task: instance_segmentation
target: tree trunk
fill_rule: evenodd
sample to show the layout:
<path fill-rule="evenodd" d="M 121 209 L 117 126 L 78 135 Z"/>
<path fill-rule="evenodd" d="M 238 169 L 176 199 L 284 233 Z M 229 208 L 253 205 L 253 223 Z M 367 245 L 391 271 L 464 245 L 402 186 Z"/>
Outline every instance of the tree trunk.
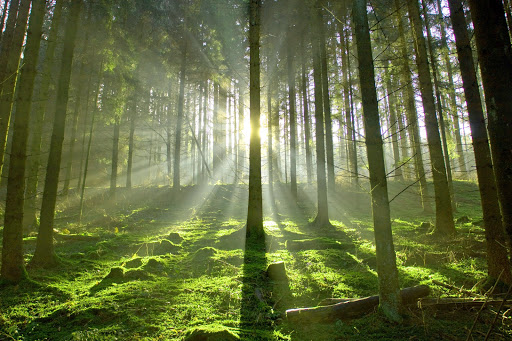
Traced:
<path fill-rule="evenodd" d="M 42 202 L 41 213 L 40 227 L 37 239 L 35 252 L 30 265 L 39 266 L 51 266 L 56 264 L 57 259 L 54 251 L 53 238 L 53 223 L 54 219 L 61 159 L 67 109 L 69 87 L 78 22 L 82 5 L 82 1 L 73 1 L 70 5 L 70 13 L 65 28 L 64 45 L 57 89 L 56 109 L 55 113 L 49 154 Z"/>
<path fill-rule="evenodd" d="M 357 52 L 359 63 L 359 74 L 361 89 L 365 132 L 371 188 L 372 205 L 379 286 L 379 308 L 386 317 L 391 320 L 399 320 L 401 301 L 397 267 L 391 228 L 391 223 L 384 158 L 382 137 L 381 135 L 375 79 L 370 36 L 366 8 L 366 0 L 354 0 L 353 15 L 357 45 Z"/>
<path fill-rule="evenodd" d="M 62 14 L 63 0 L 57 0 L 55 4 L 50 31 L 48 35 L 48 43 L 45 55 L 44 67 L 41 76 L 41 82 L 34 96 L 36 100 L 33 108 L 32 121 L 30 124 L 32 135 L 29 143 L 30 147 L 31 155 L 28 159 L 28 163 L 26 171 L 26 185 L 24 219 L 24 226 L 35 227 L 38 225 L 36 214 L 36 202 L 39 173 L 38 175 L 41 162 L 41 140 L 43 132 L 43 127 L 49 95 L 49 90 L 52 80 L 51 75 L 51 71 L 54 61 L 55 50 L 60 24 Z"/>
<path fill-rule="evenodd" d="M 249 25 L 250 67 L 250 117 L 251 127 L 249 164 L 249 189 L 248 204 L 247 227 L 246 233 L 248 237 L 254 237 L 262 240 L 264 238 L 263 221 L 262 196 L 261 171 L 261 153 L 260 126 L 260 56 L 259 52 L 260 48 L 260 14 L 261 0 L 250 0 L 249 9 Z"/>
<path fill-rule="evenodd" d="M 428 20 L 428 11 L 424 0 L 422 0 L 423 13 L 425 20 L 425 26 L 427 34 L 428 49 L 430 58 L 430 62 L 432 69 L 433 82 L 435 91 L 435 95 L 439 120 L 439 128 L 441 133 L 442 149 L 443 153 L 449 192 L 453 211 L 456 212 L 456 205 L 454 197 L 452 174 L 449 154 L 446 133 L 446 129 L 441 100 L 441 93 L 439 88 L 439 84 L 437 64 L 437 60 L 433 53 L 435 53 L 433 45 L 431 32 L 430 28 L 430 24 Z"/>
<path fill-rule="evenodd" d="M 0 175 L 3 168 L 7 136 L 11 114 L 18 75 L 21 53 L 25 36 L 28 16 L 31 0 L 21 0 L 19 8 L 18 16 L 16 20 L 16 25 L 10 45 L 5 46 L 8 50 L 8 55 L 6 59 L 6 65 L 3 74 L 0 75 L 1 96 L 0 97 Z"/>
<path fill-rule="evenodd" d="M 27 154 L 27 145 L 32 98 L 42 32 L 42 27 L 46 8 L 44 0 L 34 0 L 27 35 L 27 44 L 24 53 L 24 67 L 21 73 L 19 87 L 16 100 L 17 111 L 14 120 L 13 141 L 10 156 L 10 164 L 8 176 L 3 235 L 1 278 L 11 282 L 18 282 L 26 275 L 24 267 L 23 252 L 23 224 L 24 195 L 25 185 L 25 170 Z"/>
<path fill-rule="evenodd" d="M 317 178 L 317 200 L 318 212 L 313 224 L 318 227 L 328 227 L 332 226 L 329 220 L 328 209 L 327 188 L 326 169 L 324 127 L 323 97 L 322 78 L 322 65 L 321 40 L 320 25 L 322 25 L 320 4 L 317 2 L 315 5 L 312 24 L 313 28 L 312 42 L 313 50 L 314 87 L 315 97 L 315 119 L 316 141 Z"/>
<path fill-rule="evenodd" d="M 0 21 L 0 47 L 1 45 L 1 41 L 2 43 L 4 25 L 7 12 L 7 9 L 9 5 L 9 0 L 4 0 L 3 5 L 2 13 Z"/>
<path fill-rule="evenodd" d="M 488 117 L 488 129 L 491 145 L 491 150 L 498 192 L 504 225 L 507 234 L 512 240 L 512 148 L 512 98 L 509 93 L 512 86 L 512 51 L 505 21 L 503 6 L 501 0 L 478 1 L 470 0 L 469 3 L 475 31 L 476 42 L 481 71 Z"/>
<path fill-rule="evenodd" d="M 395 179 L 399 181 L 403 181 L 402 163 L 400 157 L 400 153 L 398 141 L 398 121 L 396 111 L 396 98 L 393 92 L 392 82 L 391 78 L 391 74 L 388 70 L 389 66 L 389 61 L 385 59 L 385 66 L 384 64 L 387 95 L 389 103 L 390 122 L 389 127 L 389 134 L 391 135 L 393 155 L 394 161 L 393 168 L 394 166 L 394 175 Z"/>
<path fill-rule="evenodd" d="M 270 70 L 270 64 L 268 61 L 267 66 L 267 71 L 269 79 L 269 84 L 267 90 L 267 141 L 268 139 L 267 146 L 268 170 L 269 193 L 273 196 L 274 172 L 274 167 L 273 160 L 274 156 L 273 145 L 273 119 L 272 110 L 273 112 L 272 101 L 273 97 L 275 80 L 272 76 Z"/>
<path fill-rule="evenodd" d="M 127 167 L 126 184 L 126 188 L 131 189 L 132 187 L 132 174 L 133 164 L 134 142 L 134 136 L 136 124 L 137 108 L 137 97 L 135 93 L 134 93 L 132 106 L 130 114 L 130 128 L 129 132 L 128 151 Z"/>
<path fill-rule="evenodd" d="M 287 32 L 288 36 L 287 49 L 288 93 L 289 111 L 290 145 L 290 169 L 291 191 L 292 195 L 296 200 L 297 196 L 297 165 L 296 134 L 296 105 L 295 74 L 294 51 L 292 44 L 294 39 L 292 38 L 291 29 L 290 27 Z"/>
<path fill-rule="evenodd" d="M 450 104 L 450 111 L 453 118 L 454 133 L 455 137 L 457 154 L 458 154 L 458 160 L 459 170 L 461 173 L 461 178 L 466 179 L 467 177 L 467 170 L 460 131 L 459 118 L 457 106 L 455 89 L 453 77 L 453 72 L 448 52 L 449 52 L 449 46 L 448 48 L 446 33 L 442 11 L 441 0 L 437 0 L 438 14 L 440 18 L 441 40 L 441 46 L 442 56 L 445 64 L 448 77 L 448 92 Z"/>
<path fill-rule="evenodd" d="M 181 149 L 182 129 L 182 125 L 184 113 L 185 81 L 185 76 L 187 64 L 187 44 L 188 43 L 184 42 L 184 49 L 182 52 L 182 57 L 180 75 L 180 87 L 178 100 L 177 117 L 176 129 L 175 134 L 174 166 L 173 179 L 173 189 L 180 190 L 181 186 L 180 161 L 181 163 Z"/>
<path fill-rule="evenodd" d="M 398 27 L 399 31 L 401 46 L 401 52 L 402 68 L 401 72 L 402 80 L 402 84 L 405 88 L 404 94 L 406 103 L 406 109 L 407 125 L 409 128 L 409 133 L 413 150 L 416 178 L 420 185 L 420 194 L 422 206 L 425 213 L 431 213 L 432 209 L 429 197 L 430 197 L 427 185 L 421 146 L 421 140 L 419 131 L 418 116 L 415 101 L 415 97 L 412 80 L 404 28 L 403 26 L 399 0 L 395 0 L 395 8 L 397 12 Z"/>
<path fill-rule="evenodd" d="M 447 180 L 445 164 L 443 158 L 442 148 L 435 108 L 433 89 L 427 57 L 426 45 L 419 11 L 419 5 L 417 0 L 407 0 L 410 18 L 415 39 L 416 61 L 418 67 L 418 71 L 421 94 L 425 116 L 425 121 L 431 165 L 434 182 L 436 213 L 436 232 L 448 235 L 455 234 L 455 229 L 449 189 Z"/>
<path fill-rule="evenodd" d="M 120 117 L 116 115 L 114 125 L 113 141 L 112 150 L 112 160 L 110 182 L 110 197 L 115 198 L 116 191 L 117 185 L 118 170 L 119 148 L 120 123 Z"/>
<path fill-rule="evenodd" d="M 474 151 L 475 159 L 485 230 L 488 271 L 489 276 L 493 278 L 500 278 L 507 284 L 512 284 L 512 279 L 501 215 L 489 144 L 485 121 L 472 52 L 463 6 L 461 0 L 449 0 L 450 14 L 454 33 L 463 84 L 467 105 Z"/>
<path fill-rule="evenodd" d="M 304 57 L 304 53 L 301 53 L 302 82 L 301 82 L 303 102 L 304 133 L 306 160 L 307 183 L 311 184 L 313 180 L 312 161 L 311 147 L 310 143 L 311 139 L 311 133 L 310 124 L 309 109 L 307 85 L 308 84 L 307 80 L 305 62 Z M 304 40 L 302 37 L 301 41 L 302 51 L 304 51 Z"/>
<path fill-rule="evenodd" d="M 319 39 L 321 59 L 322 86 L 323 111 L 325 123 L 325 141 L 327 173 L 327 178 L 328 188 L 333 194 L 335 191 L 335 183 L 334 160 L 333 136 L 332 129 L 331 106 L 330 100 L 329 87 L 328 68 L 326 48 L 326 42 L 324 22 L 321 10 L 319 14 Z"/>

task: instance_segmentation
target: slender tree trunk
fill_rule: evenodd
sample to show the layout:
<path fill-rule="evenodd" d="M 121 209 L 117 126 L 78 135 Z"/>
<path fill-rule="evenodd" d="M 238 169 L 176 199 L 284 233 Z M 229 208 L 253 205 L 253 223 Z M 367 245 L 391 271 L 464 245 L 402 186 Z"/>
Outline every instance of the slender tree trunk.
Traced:
<path fill-rule="evenodd" d="M 455 89 L 453 77 L 453 72 L 449 56 L 449 49 L 447 41 L 446 32 L 443 17 L 441 4 L 441 0 L 437 0 L 438 11 L 441 33 L 441 50 L 448 77 L 448 91 L 450 107 L 450 111 L 453 118 L 454 133 L 455 137 L 457 154 L 458 154 L 458 163 L 460 172 L 463 179 L 467 178 L 467 170 L 460 131 L 459 118 L 457 106 Z"/>
<path fill-rule="evenodd" d="M 319 14 L 319 39 L 321 59 L 322 86 L 323 111 L 325 123 L 325 145 L 327 160 L 327 176 L 328 188 L 331 193 L 335 192 L 334 156 L 333 137 L 332 128 L 331 107 L 329 89 L 328 65 L 327 60 L 325 31 L 323 18 L 321 12 Z"/>
<path fill-rule="evenodd" d="M 383 145 L 380 126 L 377 95 L 375 85 L 375 79 L 368 21 L 366 11 L 366 0 L 354 0 L 353 5 L 353 15 L 357 45 L 363 112 L 371 187 L 372 207 L 376 248 L 379 289 L 379 308 L 386 317 L 391 320 L 400 320 L 400 311 L 401 301 L 395 253 L 393 243 L 385 166 L 384 160 Z"/>
<path fill-rule="evenodd" d="M 69 87 L 77 29 L 82 4 L 82 0 L 74 1 L 70 4 L 70 13 L 66 24 L 62 57 L 61 67 L 58 80 L 56 108 L 46 175 L 41 210 L 41 219 L 39 233 L 37 239 L 35 252 L 30 265 L 39 266 L 50 266 L 56 264 L 56 256 L 54 251 L 53 238 L 53 225 L 57 195 L 58 181 L 59 177 L 66 118 Z"/>
<path fill-rule="evenodd" d="M 401 73 L 402 79 L 402 83 L 405 88 L 405 93 L 407 125 L 409 128 L 409 133 L 413 150 L 416 177 L 420 185 L 420 193 L 421 201 L 424 212 L 431 213 L 432 211 L 429 192 L 427 185 L 422 153 L 420 133 L 419 132 L 418 116 L 415 101 L 415 97 L 412 80 L 404 28 L 402 23 L 401 8 L 399 1 L 395 0 L 395 6 L 397 13 L 398 26 L 401 45 L 401 50 L 402 68 Z"/>
<path fill-rule="evenodd" d="M 243 139 L 244 121 L 244 97 L 245 99 L 244 92 L 244 88 L 240 79 L 238 82 L 238 92 L 239 96 L 238 103 L 238 119 L 239 125 L 237 135 L 238 133 L 237 154 L 237 160 L 238 164 L 237 169 L 238 169 L 237 176 L 238 183 L 243 179 L 244 155 L 245 157 L 244 148 L 242 144 Z"/>
<path fill-rule="evenodd" d="M 503 0 L 504 8 L 506 16 L 507 26 L 508 24 L 509 35 L 511 35 L 512 37 L 512 15 L 511 11 L 510 4 L 509 0 Z"/>
<path fill-rule="evenodd" d="M 418 70 L 421 94 L 425 116 L 425 121 L 430 158 L 434 184 L 436 211 L 436 232 L 449 235 L 456 233 L 455 229 L 449 189 L 444 161 L 437 117 L 435 107 L 433 89 L 427 57 L 426 45 L 419 11 L 419 5 L 417 0 L 407 0 L 408 9 L 415 39 L 416 61 Z"/>
<path fill-rule="evenodd" d="M 203 107 L 203 114 L 204 128 L 202 132 L 202 149 L 204 153 L 205 157 L 205 162 L 203 162 L 202 168 L 203 182 L 204 180 L 206 184 L 207 183 L 207 179 L 205 171 L 208 167 L 207 159 L 206 155 L 210 155 L 208 154 L 207 145 L 207 139 L 208 133 L 207 135 L 208 127 L 207 113 L 208 111 L 208 83 L 207 79 L 204 83 L 204 93 L 203 102 L 204 100 Z"/>
<path fill-rule="evenodd" d="M 316 141 L 317 177 L 317 198 L 318 212 L 313 224 L 319 227 L 327 227 L 331 226 L 329 219 L 328 210 L 327 188 L 325 151 L 324 138 L 324 126 L 323 99 L 322 76 L 322 62 L 320 25 L 322 25 L 321 15 L 318 1 L 315 5 L 313 27 L 314 34 L 312 35 L 313 57 L 315 104 L 315 119 Z"/>
<path fill-rule="evenodd" d="M 311 135 L 310 122 L 309 113 L 309 109 L 307 85 L 308 84 L 307 80 L 304 53 L 301 53 L 302 82 L 301 87 L 302 87 L 303 107 L 304 129 L 305 148 L 306 158 L 307 183 L 312 184 L 313 179 L 312 162 L 311 145 L 310 147 Z M 304 41 L 302 37 L 301 43 L 302 49 L 300 50 L 305 50 Z"/>
<path fill-rule="evenodd" d="M 185 82 L 185 76 L 187 64 L 187 43 L 184 43 L 185 47 L 183 51 L 180 74 L 180 87 L 178 101 L 176 130 L 175 133 L 176 134 L 175 139 L 174 161 L 173 184 L 173 188 L 176 190 L 180 190 L 181 186 L 180 161 L 181 163 L 181 149 L 182 129 L 182 125 L 184 113 Z"/>
<path fill-rule="evenodd" d="M 272 109 L 273 111 L 272 102 L 272 98 L 274 91 L 274 85 L 275 81 L 270 71 L 270 64 L 268 61 L 267 66 L 267 71 L 269 79 L 269 84 L 267 90 L 267 126 L 267 148 L 268 168 L 269 190 L 272 196 L 273 193 L 274 175 L 274 167 L 273 160 L 274 156 L 273 145 L 273 120 Z"/>
<path fill-rule="evenodd" d="M 422 0 L 423 13 L 425 20 L 425 26 L 427 34 L 427 38 L 428 48 L 432 70 L 433 83 L 435 92 L 435 96 L 437 107 L 437 111 L 439 119 L 439 127 L 441 134 L 442 149 L 443 153 L 450 198 L 452 206 L 452 210 L 456 212 L 456 205 L 454 197 L 452 174 L 446 133 L 446 129 L 444 117 L 443 108 L 441 101 L 441 93 L 439 88 L 439 84 L 437 64 L 437 60 L 434 55 L 435 51 L 433 45 L 430 24 L 428 20 L 428 11 L 424 0 Z"/>
<path fill-rule="evenodd" d="M 41 141 L 43 132 L 43 128 L 49 95 L 49 90 L 51 82 L 51 70 L 53 65 L 56 43 L 62 14 L 63 0 L 57 0 L 55 4 L 50 31 L 48 37 L 48 43 L 45 55 L 45 59 L 41 78 L 41 82 L 34 95 L 35 101 L 33 108 L 32 121 L 30 124 L 32 135 L 29 143 L 31 156 L 28 159 L 28 163 L 26 171 L 27 180 L 25 197 L 24 222 L 24 226 L 34 227 L 38 226 L 36 214 L 36 203 L 40 163 L 41 165 Z"/>
<path fill-rule="evenodd" d="M 291 35 L 291 28 L 288 29 L 287 56 L 288 86 L 289 117 L 290 139 L 290 168 L 291 192 L 293 197 L 297 199 L 297 170 L 296 129 L 296 101 L 295 78 L 294 46 L 292 46 L 293 39 Z"/>
<path fill-rule="evenodd" d="M 246 233 L 248 237 L 264 238 L 263 221 L 262 196 L 261 171 L 261 142 L 259 134 L 260 132 L 260 32 L 260 14 L 261 0 L 250 0 L 249 15 L 250 74 L 250 117 L 251 127 L 249 164 L 249 191 L 248 204 L 247 227 Z"/>
<path fill-rule="evenodd" d="M 488 129 L 491 146 L 491 150 L 503 221 L 507 235 L 512 239 L 512 148 L 512 98 L 509 93 L 512 86 L 512 51 L 506 25 L 503 6 L 500 0 L 477 1 L 471 0 L 469 2 L 475 32 L 476 42 L 481 71 L 488 117 Z"/>
<path fill-rule="evenodd" d="M 134 139 L 136 123 L 137 109 L 137 97 L 135 93 L 134 93 L 132 106 L 130 114 L 130 127 L 129 134 L 128 151 L 126 181 L 126 188 L 131 189 L 132 187 L 132 175 L 133 163 L 134 143 Z M 170 168 L 170 165 L 167 167 Z"/>
<path fill-rule="evenodd" d="M 44 0 L 34 0 L 27 36 L 27 43 L 24 55 L 24 67 L 21 73 L 19 87 L 16 100 L 17 111 L 14 120 L 13 141 L 10 156 L 10 164 L 8 176 L 2 247 L 2 265 L 0 274 L 2 279 L 13 282 L 18 282 L 26 276 L 24 264 L 22 244 L 24 199 L 25 181 L 25 170 L 27 154 L 27 145 L 32 98 L 42 32 L 42 27 L 46 8 Z"/>
<path fill-rule="evenodd" d="M 397 181 L 403 181 L 402 164 L 400 160 L 400 153 L 398 141 L 398 123 L 396 111 L 396 98 L 393 92 L 392 81 L 390 72 L 388 71 L 389 65 L 389 61 L 386 59 L 384 69 L 385 67 L 385 74 L 387 95 L 389 102 L 389 110 L 390 116 L 389 133 L 391 134 L 392 146 L 394 162 L 393 166 L 394 168 L 394 175 Z"/>
<path fill-rule="evenodd" d="M 22 0 L 12 0 L 10 2 L 8 11 L 9 15 L 6 22 L 5 31 L 3 31 L 2 35 L 0 55 L 0 79 L 5 80 L 7 75 L 7 70 L 6 69 L 9 56 L 10 53 L 14 47 L 12 44 L 15 31 L 16 24 L 20 2 Z"/>
<path fill-rule="evenodd" d="M 495 278 L 501 277 L 503 281 L 510 285 L 512 281 L 512 276 L 507 251 L 498 197 L 485 121 L 473 58 L 462 2 L 458 0 L 449 0 L 450 15 L 456 40 L 456 44 L 461 73 L 468 110 L 479 187 L 485 230 L 488 271 L 489 276 Z"/>
<path fill-rule="evenodd" d="M 2 173 L 2 169 L 4 162 L 4 158 L 6 146 L 7 135 L 9 127 L 14 96 L 18 74 L 21 53 L 25 36 L 28 16 L 31 0 L 21 0 L 18 14 L 11 44 L 5 46 L 8 50 L 8 55 L 6 59 L 7 63 L 3 73 L 0 78 L 1 93 L 0 98 L 0 174 Z"/>
<path fill-rule="evenodd" d="M 118 170 L 119 148 L 120 123 L 120 117 L 116 115 L 114 125 L 113 141 L 112 150 L 112 160 L 110 182 L 110 197 L 115 198 L 116 191 L 117 185 Z"/>

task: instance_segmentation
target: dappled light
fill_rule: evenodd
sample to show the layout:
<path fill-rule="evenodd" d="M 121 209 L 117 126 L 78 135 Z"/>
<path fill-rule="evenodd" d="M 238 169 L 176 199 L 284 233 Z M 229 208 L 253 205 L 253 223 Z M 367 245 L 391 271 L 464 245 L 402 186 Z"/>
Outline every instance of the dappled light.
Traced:
<path fill-rule="evenodd" d="M 511 123 L 512 101 L 512 0 L 351 0 L 173 0 L 0 0 L 0 296 L 0 340 L 181 340 L 185 341 L 288 340 L 512 340 L 512 185 Z"/>

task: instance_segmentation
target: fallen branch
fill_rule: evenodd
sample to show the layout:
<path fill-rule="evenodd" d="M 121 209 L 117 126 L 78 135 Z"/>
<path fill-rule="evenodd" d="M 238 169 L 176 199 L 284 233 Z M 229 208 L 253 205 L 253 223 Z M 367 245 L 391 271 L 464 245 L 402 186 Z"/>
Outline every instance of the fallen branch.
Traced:
<path fill-rule="evenodd" d="M 338 303 L 333 305 L 305 308 L 290 309 L 286 311 L 286 316 L 289 321 L 306 320 L 309 322 L 331 322 L 337 320 L 359 317 L 375 309 L 379 303 L 379 296 L 372 296 L 364 298 L 356 299 L 350 301 Z M 408 304 L 416 302 L 419 298 L 428 296 L 430 290 L 428 286 L 422 285 L 420 286 L 406 288 L 400 291 L 402 302 L 404 304 Z"/>
<path fill-rule="evenodd" d="M 469 296 L 475 296 L 475 294 L 470 291 L 459 288 L 452 285 L 435 280 L 432 280 L 432 283 L 443 287 L 452 290 L 457 291 L 461 293 L 463 293 Z"/>

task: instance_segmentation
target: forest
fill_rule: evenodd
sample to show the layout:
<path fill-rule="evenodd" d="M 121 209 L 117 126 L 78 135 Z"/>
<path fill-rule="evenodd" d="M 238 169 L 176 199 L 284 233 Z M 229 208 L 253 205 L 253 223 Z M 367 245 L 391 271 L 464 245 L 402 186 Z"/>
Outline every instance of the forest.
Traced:
<path fill-rule="evenodd" d="M 512 4 L 508 0 L 0 0 L 0 340 L 512 340 Z"/>

